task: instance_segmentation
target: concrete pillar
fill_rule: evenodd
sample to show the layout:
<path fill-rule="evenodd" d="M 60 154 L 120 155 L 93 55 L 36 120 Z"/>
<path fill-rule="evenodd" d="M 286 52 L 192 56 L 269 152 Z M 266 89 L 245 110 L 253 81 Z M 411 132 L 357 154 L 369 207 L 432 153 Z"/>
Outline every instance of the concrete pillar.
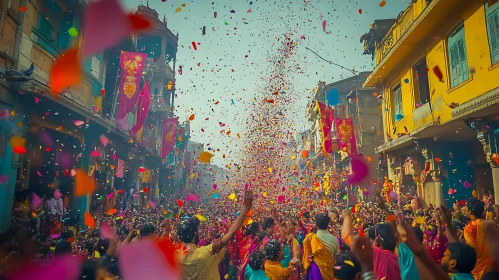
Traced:
<path fill-rule="evenodd" d="M 443 189 L 443 186 L 441 182 L 440 181 L 436 181 L 434 182 L 435 200 L 435 205 L 433 206 L 437 207 L 441 205 L 445 205 Z"/>
<path fill-rule="evenodd" d="M 498 167 L 495 163 L 491 163 L 492 174 L 493 182 L 494 193 L 495 205 L 498 205 L 499 203 L 499 165 Z"/>

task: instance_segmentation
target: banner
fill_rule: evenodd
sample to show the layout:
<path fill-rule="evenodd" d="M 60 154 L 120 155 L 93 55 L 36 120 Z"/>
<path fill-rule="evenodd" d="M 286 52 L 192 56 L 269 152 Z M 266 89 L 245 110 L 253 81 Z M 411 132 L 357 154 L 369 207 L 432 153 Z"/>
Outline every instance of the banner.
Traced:
<path fill-rule="evenodd" d="M 332 132 L 331 134 L 334 117 L 334 109 L 328 105 L 318 102 L 321 121 L 322 139 L 322 145 L 323 153 L 329 153 L 329 154 L 333 152 L 333 147 Z"/>
<path fill-rule="evenodd" d="M 173 149 L 176 142 L 176 134 L 178 121 L 178 117 L 175 118 L 167 119 L 163 121 L 163 125 L 162 129 L 163 133 L 162 142 L 162 158 L 165 158 Z"/>
<path fill-rule="evenodd" d="M 124 160 L 120 159 L 118 159 L 117 167 L 115 176 L 119 178 L 123 178 L 124 176 Z"/>
<path fill-rule="evenodd" d="M 357 155 L 357 145 L 354 130 L 353 122 L 352 118 L 335 118 L 335 124 L 337 132 L 338 142 L 338 147 L 349 155 Z"/>
<path fill-rule="evenodd" d="M 146 81 L 144 86 L 139 97 L 137 111 L 136 123 L 135 124 L 130 130 L 130 134 L 131 138 L 133 136 L 142 128 L 145 121 L 148 115 L 150 105 L 151 97 L 148 81 Z"/>
<path fill-rule="evenodd" d="M 140 83 L 142 76 L 142 71 L 146 60 L 147 54 L 127 52 L 122 51 L 120 59 L 120 81 L 118 103 L 119 101 L 116 118 L 119 126 L 123 131 L 123 123 L 118 121 L 123 119 L 130 112 L 137 102 L 139 95 Z"/>

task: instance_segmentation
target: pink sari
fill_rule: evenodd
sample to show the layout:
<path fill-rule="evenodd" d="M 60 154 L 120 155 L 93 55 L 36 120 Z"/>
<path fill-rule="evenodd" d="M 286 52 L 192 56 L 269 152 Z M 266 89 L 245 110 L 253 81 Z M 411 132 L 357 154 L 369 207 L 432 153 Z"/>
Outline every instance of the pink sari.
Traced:
<path fill-rule="evenodd" d="M 242 266 L 240 267 L 238 280 L 244 280 L 245 278 L 244 274 L 247 264 L 248 264 L 250 255 L 256 250 L 258 249 L 259 245 L 258 241 L 258 237 L 256 236 L 249 235 L 244 238 L 240 242 L 240 249 L 242 262 Z"/>

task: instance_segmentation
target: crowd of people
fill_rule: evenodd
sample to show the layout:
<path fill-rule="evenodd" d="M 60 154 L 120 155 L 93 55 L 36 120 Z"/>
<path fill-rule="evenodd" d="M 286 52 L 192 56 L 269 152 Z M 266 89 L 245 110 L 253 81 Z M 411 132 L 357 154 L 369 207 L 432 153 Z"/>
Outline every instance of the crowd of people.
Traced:
<path fill-rule="evenodd" d="M 424 208 L 413 203 L 387 202 L 380 195 L 376 203 L 359 203 L 350 206 L 344 201 L 332 201 L 328 203 L 313 203 L 272 204 L 255 196 L 251 191 L 246 191 L 239 202 L 231 200 L 215 203 L 206 200 L 187 202 L 180 206 L 174 198 L 138 206 L 134 203 L 122 203 L 121 194 L 115 193 L 118 198 L 117 206 L 127 206 L 116 211 L 100 209 L 93 213 L 94 225 L 82 225 L 70 219 L 63 219 L 53 202 L 44 204 L 48 209 L 27 209 L 17 204 L 13 217 L 13 227 L 0 235 L 0 275 L 7 280 L 28 265 L 47 266 L 63 256 L 71 255 L 85 259 L 77 279 L 127 279 L 122 274 L 123 264 L 117 256 L 123 245 L 146 240 L 167 240 L 173 244 L 173 253 L 183 279 L 276 280 L 297 279 L 375 279 L 379 280 L 406 279 L 471 279 L 480 280 L 499 279 L 499 272 L 495 269 L 499 261 L 499 215 L 497 206 L 487 207 L 484 202 L 475 198 L 455 203 L 453 208 L 428 206 Z"/>

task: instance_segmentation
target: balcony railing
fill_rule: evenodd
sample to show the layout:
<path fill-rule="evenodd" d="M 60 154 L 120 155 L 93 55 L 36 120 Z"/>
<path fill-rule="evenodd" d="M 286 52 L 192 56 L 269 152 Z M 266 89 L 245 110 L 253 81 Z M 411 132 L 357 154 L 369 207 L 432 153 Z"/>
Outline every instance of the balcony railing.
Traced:
<path fill-rule="evenodd" d="M 395 45 L 400 38 L 408 31 L 410 27 L 417 17 L 416 12 L 415 5 L 423 5 L 418 2 L 417 3 L 413 3 L 405 10 L 401 14 L 398 18 L 394 25 L 389 30 L 384 38 L 380 43 L 376 45 L 376 66 L 385 58 Z"/>

